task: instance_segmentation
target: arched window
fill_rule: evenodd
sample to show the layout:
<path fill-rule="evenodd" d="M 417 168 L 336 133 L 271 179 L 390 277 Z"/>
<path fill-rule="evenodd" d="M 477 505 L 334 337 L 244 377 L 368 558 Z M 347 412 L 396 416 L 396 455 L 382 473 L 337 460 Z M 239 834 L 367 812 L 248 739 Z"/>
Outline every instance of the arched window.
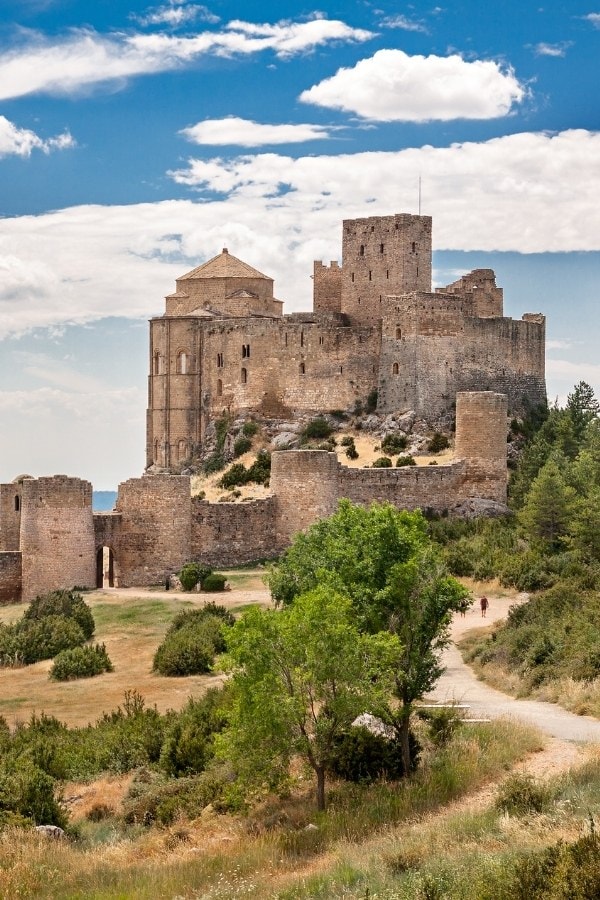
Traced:
<path fill-rule="evenodd" d="M 416 251 L 416 242 L 412 242 L 412 252 L 415 253 Z"/>
<path fill-rule="evenodd" d="M 224 354 L 222 353 L 217 353 L 217 367 L 219 368 L 223 368 L 224 366 Z"/>
<path fill-rule="evenodd" d="M 241 371 L 241 383 L 246 385 L 248 377 L 247 370 L 246 368 L 242 368 Z"/>
<path fill-rule="evenodd" d="M 400 326 L 396 326 L 396 338 L 397 340 L 401 339 L 402 335 L 401 327 Z"/>
<path fill-rule="evenodd" d="M 178 352 L 176 360 L 176 372 L 179 374 L 188 374 L 188 370 L 189 360 L 187 352 L 183 350 Z"/>
<path fill-rule="evenodd" d="M 362 256 L 364 256 L 364 245 L 360 245 L 359 251 L 359 255 Z"/>
<path fill-rule="evenodd" d="M 153 367 L 154 375 L 160 375 L 164 373 L 163 357 L 158 351 L 154 354 L 154 358 Z"/>
<path fill-rule="evenodd" d="M 16 512 L 20 512 L 20 499 L 19 495 L 15 495 L 14 502 L 14 508 Z"/>
<path fill-rule="evenodd" d="M 306 370 L 305 369 L 305 364 L 303 361 L 299 366 L 299 373 L 300 375 L 304 375 Z"/>
<path fill-rule="evenodd" d="M 249 344 L 246 344 L 242 345 L 242 358 L 250 358 L 250 346 Z"/>
<path fill-rule="evenodd" d="M 222 396 L 223 388 L 223 383 L 221 379 L 217 379 L 217 396 Z"/>
<path fill-rule="evenodd" d="M 399 373 L 399 365 L 396 361 L 394 364 L 393 362 L 392 373 L 394 375 L 398 375 Z"/>

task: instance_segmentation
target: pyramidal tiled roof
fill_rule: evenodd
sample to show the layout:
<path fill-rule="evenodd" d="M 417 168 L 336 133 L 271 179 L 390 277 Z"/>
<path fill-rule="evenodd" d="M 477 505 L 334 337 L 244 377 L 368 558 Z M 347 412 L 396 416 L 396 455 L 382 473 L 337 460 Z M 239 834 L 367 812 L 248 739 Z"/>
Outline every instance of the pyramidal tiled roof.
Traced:
<path fill-rule="evenodd" d="M 271 280 L 265 275 L 244 262 L 240 260 L 228 252 L 226 247 L 221 253 L 208 261 L 182 276 L 178 280 L 205 278 L 222 278 L 243 277 L 260 278 Z"/>

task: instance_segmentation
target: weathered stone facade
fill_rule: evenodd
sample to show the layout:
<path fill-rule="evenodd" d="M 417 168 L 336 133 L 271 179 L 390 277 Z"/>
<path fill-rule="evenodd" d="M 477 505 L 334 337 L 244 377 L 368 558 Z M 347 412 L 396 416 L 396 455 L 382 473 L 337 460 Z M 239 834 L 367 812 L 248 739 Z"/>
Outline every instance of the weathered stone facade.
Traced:
<path fill-rule="evenodd" d="M 510 413 L 521 412 L 524 401 L 545 401 L 545 318 L 531 312 L 518 321 L 503 316 L 503 291 L 496 286 L 493 270 L 478 269 L 442 289 L 431 292 L 432 218 L 404 214 L 343 221 L 343 264 L 314 262 L 313 313 L 281 315 L 282 303 L 273 298 L 273 281 L 225 251 L 176 281 L 178 290 L 166 299 L 166 313 L 150 322 L 150 364 L 147 439 L 147 465 L 174 470 L 201 454 L 208 424 L 227 413 L 233 416 L 254 413 L 267 418 L 289 418 L 296 414 L 350 408 L 377 389 L 379 413 L 411 411 L 431 424 L 446 424 L 452 419 L 456 392 L 489 390 L 507 393 Z"/>

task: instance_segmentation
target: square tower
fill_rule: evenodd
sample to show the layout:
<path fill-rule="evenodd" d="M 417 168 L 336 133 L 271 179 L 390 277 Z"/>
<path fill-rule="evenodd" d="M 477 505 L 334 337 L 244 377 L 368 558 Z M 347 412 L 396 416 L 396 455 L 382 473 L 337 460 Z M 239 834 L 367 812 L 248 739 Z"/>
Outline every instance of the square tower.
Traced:
<path fill-rule="evenodd" d="M 432 217 L 406 214 L 398 214 L 390 216 L 343 220 L 342 311 L 348 316 L 351 324 L 375 325 L 382 317 L 382 298 L 391 295 L 396 296 L 416 291 L 431 292 L 432 244 Z"/>

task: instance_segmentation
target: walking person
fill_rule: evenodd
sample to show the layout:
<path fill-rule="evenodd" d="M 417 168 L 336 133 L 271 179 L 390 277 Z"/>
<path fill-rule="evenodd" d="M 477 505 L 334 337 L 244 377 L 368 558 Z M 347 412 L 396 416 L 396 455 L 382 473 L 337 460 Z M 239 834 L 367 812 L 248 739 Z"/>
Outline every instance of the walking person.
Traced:
<path fill-rule="evenodd" d="M 484 595 L 480 600 L 481 615 L 485 618 L 486 617 L 486 613 L 489 606 L 489 601 Z"/>

